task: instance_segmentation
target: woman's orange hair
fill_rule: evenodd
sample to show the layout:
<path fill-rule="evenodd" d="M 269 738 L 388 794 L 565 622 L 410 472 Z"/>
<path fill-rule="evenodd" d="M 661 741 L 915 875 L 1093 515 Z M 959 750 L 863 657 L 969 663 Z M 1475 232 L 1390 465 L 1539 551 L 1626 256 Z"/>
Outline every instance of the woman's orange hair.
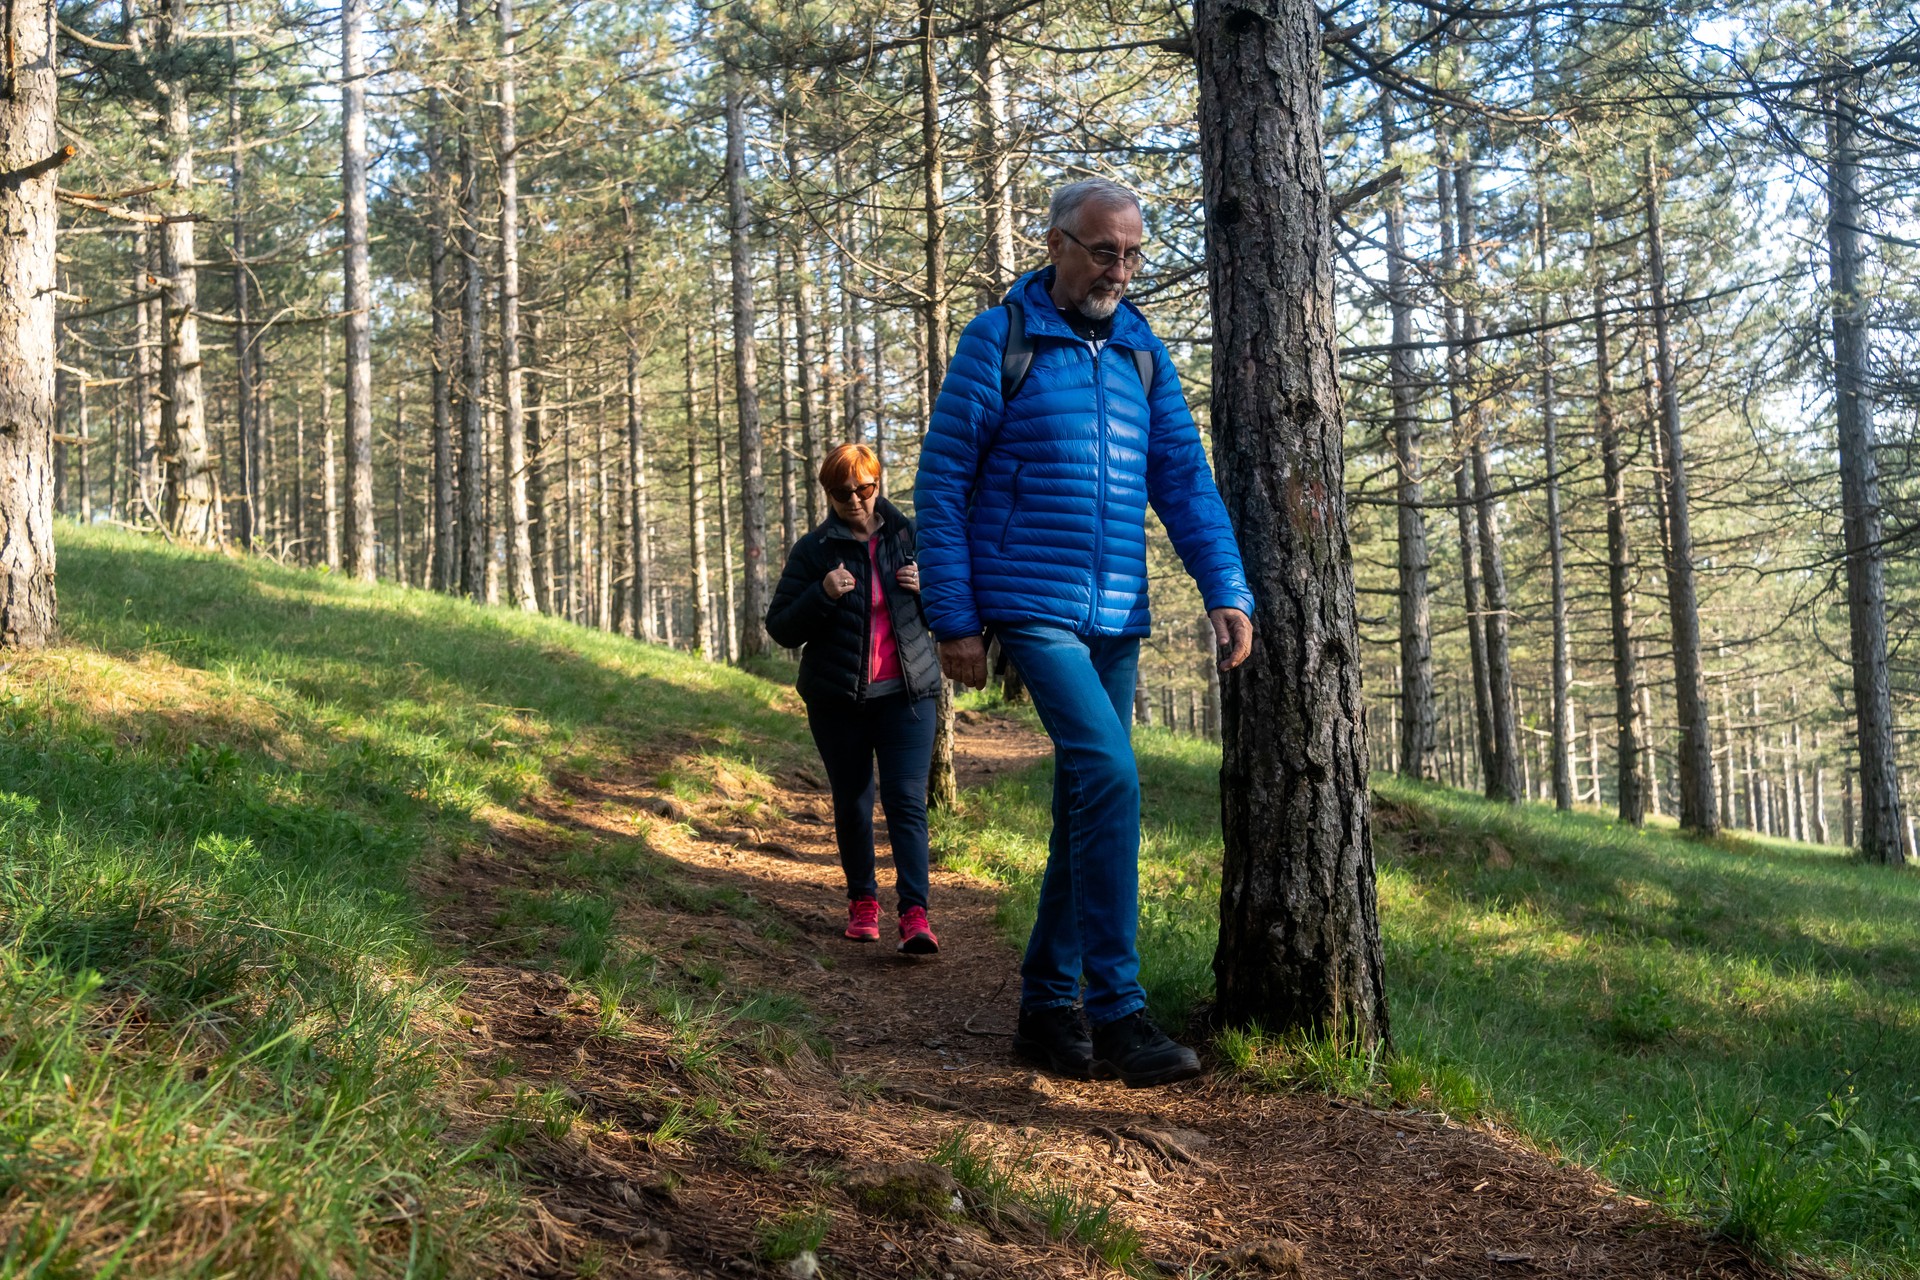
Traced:
<path fill-rule="evenodd" d="M 818 476 L 820 484 L 829 491 L 877 480 L 881 471 L 877 455 L 868 445 L 857 443 L 846 443 L 838 446 L 828 453 L 821 466 Z"/>

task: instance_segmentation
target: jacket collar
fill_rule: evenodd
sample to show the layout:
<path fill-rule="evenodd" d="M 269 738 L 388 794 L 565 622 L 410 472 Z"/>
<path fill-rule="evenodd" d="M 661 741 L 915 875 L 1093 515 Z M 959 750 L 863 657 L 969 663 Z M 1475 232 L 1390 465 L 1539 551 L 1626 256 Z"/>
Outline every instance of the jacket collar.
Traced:
<path fill-rule="evenodd" d="M 822 538 L 838 538 L 863 543 L 867 540 L 857 536 L 830 507 L 818 530 Z M 884 496 L 876 497 L 875 509 L 882 519 L 882 524 L 876 533 L 894 530 L 900 527 L 906 517 Z"/>
<path fill-rule="evenodd" d="M 1024 313 L 1026 334 L 1031 338 L 1044 336 L 1079 343 L 1086 341 L 1073 332 L 1062 317 L 1049 292 L 1055 276 L 1054 266 L 1049 265 L 1021 276 L 1009 289 L 1005 297 L 1020 301 Z M 1146 318 L 1134 302 L 1123 297 L 1113 317 L 1113 331 L 1109 341 L 1112 345 L 1139 350 L 1152 350 L 1152 334 Z"/>

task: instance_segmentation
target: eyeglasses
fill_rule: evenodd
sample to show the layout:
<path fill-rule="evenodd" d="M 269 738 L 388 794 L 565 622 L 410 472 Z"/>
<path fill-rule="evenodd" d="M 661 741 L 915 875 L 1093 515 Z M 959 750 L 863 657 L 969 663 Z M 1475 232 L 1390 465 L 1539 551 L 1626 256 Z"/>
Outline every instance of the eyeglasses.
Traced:
<path fill-rule="evenodd" d="M 827 491 L 830 497 L 839 502 L 849 502 L 856 499 L 864 500 L 872 496 L 877 488 L 877 482 L 868 482 L 854 486 L 829 487 Z"/>
<path fill-rule="evenodd" d="M 1129 272 L 1135 272 L 1141 269 L 1146 260 L 1144 253 L 1137 247 L 1123 254 L 1109 249 L 1096 249 L 1089 246 L 1064 227 L 1060 227 L 1061 232 L 1086 252 L 1091 260 L 1104 271 L 1123 263 Z"/>

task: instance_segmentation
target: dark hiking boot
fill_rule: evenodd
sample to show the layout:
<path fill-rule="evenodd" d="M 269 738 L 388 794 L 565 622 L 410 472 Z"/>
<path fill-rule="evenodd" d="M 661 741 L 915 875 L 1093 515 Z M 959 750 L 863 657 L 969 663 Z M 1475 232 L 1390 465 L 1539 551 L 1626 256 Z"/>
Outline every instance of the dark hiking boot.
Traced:
<path fill-rule="evenodd" d="M 1054 1074 L 1076 1080 L 1092 1079 L 1091 1061 L 1092 1046 L 1082 1015 L 1075 1006 L 1020 1010 L 1012 1047 L 1015 1058 Z"/>
<path fill-rule="evenodd" d="M 1152 1087 L 1192 1078 L 1201 1074 L 1202 1068 L 1196 1052 L 1167 1037 L 1143 1011 L 1138 1011 L 1094 1028 L 1092 1035 L 1093 1069 L 1096 1078 L 1117 1078 L 1130 1088 Z"/>

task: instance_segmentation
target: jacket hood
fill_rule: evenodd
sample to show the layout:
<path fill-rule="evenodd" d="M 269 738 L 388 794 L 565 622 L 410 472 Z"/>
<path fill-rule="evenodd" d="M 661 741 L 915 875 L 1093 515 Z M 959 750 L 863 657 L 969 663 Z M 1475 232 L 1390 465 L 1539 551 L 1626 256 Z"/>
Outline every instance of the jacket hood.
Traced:
<path fill-rule="evenodd" d="M 1065 322 L 1049 293 L 1055 277 L 1055 267 L 1049 265 L 1021 276 L 1008 290 L 1005 299 L 1018 299 L 1024 312 L 1026 333 L 1030 337 L 1046 336 L 1073 342 L 1085 342 Z M 1113 318 L 1113 332 L 1109 340 L 1113 345 L 1140 350 L 1151 350 L 1155 340 L 1145 316 L 1134 302 L 1123 296 Z"/>

